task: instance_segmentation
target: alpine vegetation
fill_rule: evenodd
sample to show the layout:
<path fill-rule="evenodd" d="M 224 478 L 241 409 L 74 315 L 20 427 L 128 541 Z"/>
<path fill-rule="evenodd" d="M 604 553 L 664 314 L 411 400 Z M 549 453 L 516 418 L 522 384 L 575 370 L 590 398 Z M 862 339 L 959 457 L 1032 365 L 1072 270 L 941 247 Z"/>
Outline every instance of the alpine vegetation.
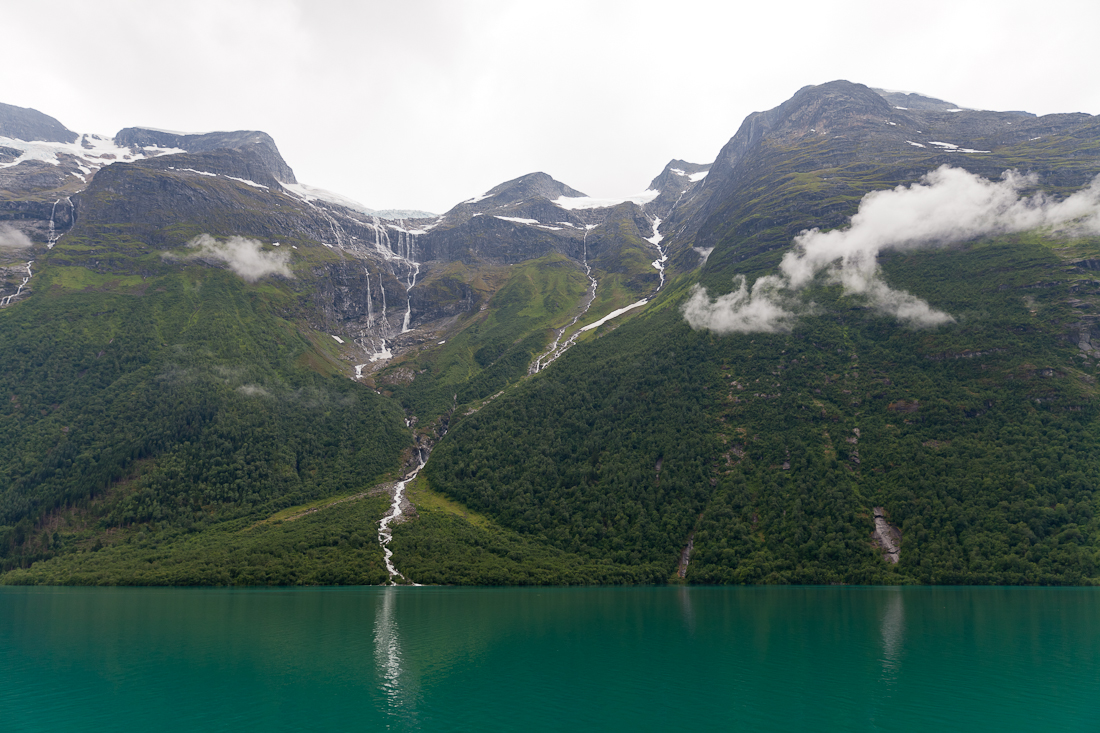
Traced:
<path fill-rule="evenodd" d="M 290 252 L 265 252 L 258 240 L 237 236 L 231 236 L 223 242 L 218 241 L 213 237 L 205 233 L 197 236 L 188 242 L 187 246 L 197 251 L 190 258 L 210 258 L 226 263 L 235 273 L 248 282 L 255 282 L 267 275 L 279 275 L 289 278 L 294 277 L 289 266 Z"/>
<path fill-rule="evenodd" d="M 812 310 L 813 305 L 802 302 L 796 295 L 812 283 L 819 273 L 825 272 L 828 282 L 841 285 L 845 294 L 864 297 L 873 308 L 915 328 L 937 326 L 955 319 L 907 292 L 893 289 L 882 280 L 877 258 L 882 250 L 906 250 L 947 245 L 986 236 L 1045 228 L 1052 234 L 1076 235 L 1100 233 L 1100 178 L 1062 201 L 1055 201 L 1041 193 L 1022 197 L 1020 189 L 1037 184 L 1037 177 L 1006 170 L 999 181 L 988 180 L 963 169 L 945 165 L 923 176 L 918 183 L 866 194 L 847 228 L 823 232 L 816 228 L 801 232 L 779 265 L 780 274 L 757 278 L 750 291 L 742 275 L 736 277 L 737 289 L 712 301 L 703 287 L 697 286 L 683 308 L 685 319 L 694 329 L 707 329 L 720 333 L 789 331 L 798 313 Z"/>

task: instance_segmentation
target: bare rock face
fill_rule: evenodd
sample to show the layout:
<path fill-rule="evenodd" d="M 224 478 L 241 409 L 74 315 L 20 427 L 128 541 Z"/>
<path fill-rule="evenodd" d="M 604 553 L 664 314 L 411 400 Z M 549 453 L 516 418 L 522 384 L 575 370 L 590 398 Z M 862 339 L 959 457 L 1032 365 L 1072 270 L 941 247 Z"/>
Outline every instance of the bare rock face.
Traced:
<path fill-rule="evenodd" d="M 77 133 L 70 131 L 56 119 L 30 108 L 24 108 L 0 103 L 0 136 L 27 141 L 36 141 L 72 143 L 77 140 Z"/>
<path fill-rule="evenodd" d="M 884 559 L 890 563 L 897 564 L 900 558 L 901 532 L 896 526 L 889 524 L 886 520 L 884 507 L 874 507 L 874 514 L 875 530 L 873 534 L 873 539 L 876 545 L 882 549 Z"/>
<path fill-rule="evenodd" d="M 297 183 L 293 171 L 281 156 L 273 138 L 266 133 L 258 131 L 217 132 L 200 134 L 185 134 L 139 128 L 125 128 L 115 135 L 115 143 L 122 147 L 140 148 L 151 146 L 182 149 L 190 153 L 204 153 L 226 149 L 243 151 L 251 154 L 261 161 L 268 174 L 283 183 Z"/>

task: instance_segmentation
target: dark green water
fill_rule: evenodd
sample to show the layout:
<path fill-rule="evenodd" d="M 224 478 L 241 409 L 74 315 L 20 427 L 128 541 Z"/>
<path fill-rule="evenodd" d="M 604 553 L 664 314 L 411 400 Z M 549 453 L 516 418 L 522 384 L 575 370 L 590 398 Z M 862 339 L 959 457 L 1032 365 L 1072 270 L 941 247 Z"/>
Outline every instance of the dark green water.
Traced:
<path fill-rule="evenodd" d="M 455 589 L 405 588 L 274 590 L 0 588 L 0 731 L 381 730 L 730 730 L 765 731 L 1100 730 L 1100 593 L 1097 589 L 800 588 Z"/>

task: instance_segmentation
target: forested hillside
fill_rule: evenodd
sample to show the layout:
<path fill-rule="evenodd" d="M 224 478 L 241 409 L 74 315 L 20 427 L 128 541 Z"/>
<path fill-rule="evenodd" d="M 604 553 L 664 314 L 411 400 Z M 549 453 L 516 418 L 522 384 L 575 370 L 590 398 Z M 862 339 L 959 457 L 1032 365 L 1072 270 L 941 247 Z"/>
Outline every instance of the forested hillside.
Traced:
<path fill-rule="evenodd" d="M 391 222 L 301 194 L 270 138 L 249 132 L 225 140 L 264 141 L 263 149 L 200 149 L 106 166 L 66 207 L 69 188 L 16 190 L 2 202 L 0 264 L 11 286 L 0 301 L 0 553 L 5 583 L 268 584 L 912 583 L 1085 584 L 1100 582 L 1100 278 L 1100 123 L 1091 116 L 903 109 L 862 85 L 837 82 L 803 89 L 777 109 L 751 116 L 710 165 L 672 161 L 639 199 L 601 204 L 541 173 L 510 180 L 434 219 Z M 386 570 L 378 522 L 402 508 L 389 545 L 399 576 Z"/>

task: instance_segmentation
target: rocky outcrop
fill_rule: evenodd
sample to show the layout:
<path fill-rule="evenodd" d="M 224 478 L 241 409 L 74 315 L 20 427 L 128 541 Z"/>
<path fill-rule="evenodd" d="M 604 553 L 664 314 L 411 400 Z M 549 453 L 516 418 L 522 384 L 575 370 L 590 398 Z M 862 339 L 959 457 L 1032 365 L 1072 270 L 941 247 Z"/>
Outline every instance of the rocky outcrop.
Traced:
<path fill-rule="evenodd" d="M 884 507 L 873 507 L 875 528 L 872 538 L 874 542 L 881 550 L 886 561 L 895 564 L 899 563 L 900 555 L 900 547 L 902 538 L 900 530 L 886 521 L 886 513 Z"/>
<path fill-rule="evenodd" d="M 442 225 L 417 238 L 421 261 L 479 263 L 512 264 L 540 257 L 552 252 L 559 252 L 578 261 L 583 257 L 583 228 L 561 227 L 554 230 L 526 223 L 498 218 L 494 215 L 476 215 L 455 226 Z M 510 212 L 517 218 L 535 218 L 521 217 L 515 212 Z"/>
<path fill-rule="evenodd" d="M 137 161 L 132 165 L 162 170 L 199 171 L 246 180 L 272 188 L 280 188 L 278 179 L 274 176 L 267 162 L 253 150 L 224 148 L 208 152 L 165 155 Z"/>
<path fill-rule="evenodd" d="M 184 170 L 194 158 L 188 155 L 170 156 L 135 163 L 113 164 L 102 169 L 83 192 L 73 198 L 80 212 L 78 229 L 119 232 L 155 248 L 175 248 L 200 231 L 216 236 L 240 235 L 276 241 L 295 238 L 351 247 L 355 241 L 373 242 L 373 231 L 366 225 L 345 217 L 338 220 L 323 207 L 308 205 L 282 191 L 274 180 L 266 179 L 271 186 L 260 188 L 234 179 L 254 175 L 264 180 L 255 157 L 246 151 L 224 150 L 198 157 L 225 174 L 210 175 Z M 189 230 L 179 231 L 179 222 L 188 222 Z"/>
<path fill-rule="evenodd" d="M 138 149 L 151 146 L 166 148 L 178 148 L 191 153 L 205 153 L 223 149 L 237 150 L 250 153 L 262 163 L 269 175 L 283 183 L 297 183 L 293 171 L 281 156 L 273 139 L 266 133 L 258 131 L 217 132 L 196 134 L 177 133 L 143 128 L 125 128 L 115 135 L 114 140 L 118 146 Z"/>
<path fill-rule="evenodd" d="M 486 198 L 491 199 L 494 205 L 498 205 L 517 202 L 538 197 L 553 200 L 562 197 L 582 197 L 586 195 L 554 179 L 546 173 L 540 172 L 534 172 L 500 184 L 486 193 Z"/>
<path fill-rule="evenodd" d="M 710 170 L 710 164 L 696 164 L 674 158 L 667 164 L 659 175 L 650 182 L 647 190 L 658 191 L 658 196 L 643 207 L 648 215 L 667 219 L 674 209 L 691 198 L 693 190 L 702 186 L 702 178 L 693 182 L 692 178 Z"/>
<path fill-rule="evenodd" d="M 679 578 L 685 578 L 690 562 L 690 558 L 694 548 L 694 532 L 689 536 L 687 544 L 680 553 L 680 557 L 678 565 L 677 574 Z"/>
<path fill-rule="evenodd" d="M 4 104 L 0 104 L 0 136 L 27 141 L 38 141 L 72 143 L 77 140 L 77 133 L 70 131 L 56 119 L 33 109 Z"/>

